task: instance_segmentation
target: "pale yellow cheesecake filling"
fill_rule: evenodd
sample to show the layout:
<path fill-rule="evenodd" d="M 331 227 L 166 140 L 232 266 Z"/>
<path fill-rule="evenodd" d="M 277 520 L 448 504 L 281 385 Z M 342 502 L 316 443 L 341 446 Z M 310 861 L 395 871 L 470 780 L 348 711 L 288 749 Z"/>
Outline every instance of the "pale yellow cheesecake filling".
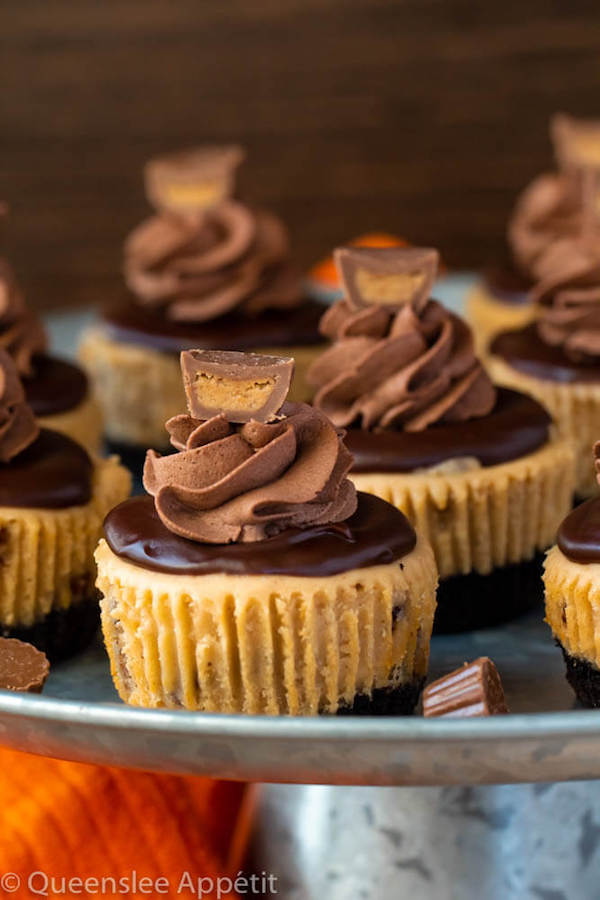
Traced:
<path fill-rule="evenodd" d="M 546 559 L 544 575 L 546 618 L 554 636 L 571 656 L 582 658 L 600 669 L 600 563 L 583 564 L 568 559 L 556 545 L 549 552 Z"/>
<path fill-rule="evenodd" d="M 559 435 L 573 443 L 576 455 L 576 492 L 581 497 L 590 497 L 596 495 L 598 488 L 591 450 L 600 433 L 600 380 L 596 383 L 581 382 L 567 383 L 538 378 L 518 371 L 498 356 L 492 354 L 488 361 L 488 368 L 492 377 L 496 383 L 518 390 L 535 398 L 550 412 L 556 423 Z"/>
<path fill-rule="evenodd" d="M 373 494 L 391 503 L 408 517 L 418 533 L 431 543 L 441 578 L 475 571 L 486 575 L 496 567 L 531 559 L 537 550 L 545 550 L 554 540 L 558 526 L 571 508 L 574 485 L 574 453 L 569 441 L 556 438 L 527 456 L 499 465 L 484 467 L 460 466 L 458 472 L 437 467 L 435 471 L 406 473 L 350 473 L 351 478 L 358 490 Z"/>
<path fill-rule="evenodd" d="M 114 458 L 95 461 L 91 500 L 85 505 L 59 509 L 0 507 L 0 624 L 7 627 L 32 625 L 46 616 L 52 609 L 61 610 L 82 599 L 82 585 L 93 591 L 95 574 L 94 551 L 101 533 L 104 517 L 115 505 L 128 497 L 131 489 L 131 475 Z"/>
<path fill-rule="evenodd" d="M 512 303 L 501 300 L 492 294 L 481 280 L 469 292 L 465 300 L 465 317 L 473 329 L 473 334 L 477 354 L 485 364 L 488 358 L 490 345 L 494 337 L 504 331 L 516 330 L 524 327 L 534 319 L 535 313 L 534 303 Z"/>
<path fill-rule="evenodd" d="M 98 586 L 102 594 L 102 626 L 116 688 L 124 701 L 137 706 L 181 708 L 206 711 L 304 715 L 336 712 L 341 706 L 350 705 L 357 695 L 371 695 L 375 688 L 392 688 L 421 679 L 426 675 L 438 577 L 431 548 L 420 538 L 414 550 L 397 562 L 350 571 L 327 577 L 210 574 L 182 575 L 150 571 L 117 557 L 103 540 L 97 548 Z"/>

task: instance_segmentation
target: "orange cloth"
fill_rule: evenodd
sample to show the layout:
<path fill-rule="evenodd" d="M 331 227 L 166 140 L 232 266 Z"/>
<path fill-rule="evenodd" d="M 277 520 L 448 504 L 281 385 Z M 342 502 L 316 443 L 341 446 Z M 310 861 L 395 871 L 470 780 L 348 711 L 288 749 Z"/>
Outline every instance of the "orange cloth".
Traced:
<path fill-rule="evenodd" d="M 226 882 L 230 877 L 235 881 L 248 828 L 244 785 L 195 777 L 183 777 L 64 762 L 0 749 L 0 897 L 30 898 L 34 895 L 27 883 L 31 873 L 39 871 L 60 878 L 128 878 L 131 889 L 134 872 L 138 878 L 167 879 L 170 891 L 155 890 L 112 893 L 112 882 L 106 881 L 107 890 L 79 891 L 77 882 L 74 889 L 53 893 L 48 885 L 48 896 L 195 897 L 187 887 L 177 893 L 182 876 L 188 872 L 193 883 L 204 877 L 202 897 L 217 898 L 217 878 L 222 877 L 220 897 L 227 900 L 237 897 Z M 21 885 L 14 890 L 16 880 L 1 881 L 9 872 L 19 877 Z M 40 876 L 34 886 L 41 889 L 44 880 Z M 208 879 L 214 880 L 212 891 Z"/>

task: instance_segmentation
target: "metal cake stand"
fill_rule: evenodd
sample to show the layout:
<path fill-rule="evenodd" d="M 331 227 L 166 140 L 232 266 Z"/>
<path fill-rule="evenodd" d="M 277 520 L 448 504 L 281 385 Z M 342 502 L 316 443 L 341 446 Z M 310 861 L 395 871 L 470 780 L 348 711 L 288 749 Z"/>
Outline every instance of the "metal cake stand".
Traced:
<path fill-rule="evenodd" d="M 431 650 L 431 676 L 447 672 L 467 660 L 486 653 L 496 661 L 505 685 L 511 716 L 452 721 L 412 718 L 271 718 L 138 710 L 121 705 L 112 684 L 101 640 L 78 658 L 54 667 L 42 697 L 0 692 L 0 743 L 29 752 L 81 761 L 179 773 L 202 774 L 261 783 L 252 848 L 253 867 L 276 874 L 278 895 L 289 900 L 383 900 L 408 896 L 413 900 L 497 900 L 555 900 L 597 897 L 600 891 L 600 774 L 600 712 L 577 710 L 563 672 L 563 664 L 540 610 L 503 627 L 464 635 L 434 637 Z M 50 324 L 55 344 L 66 352 L 76 344 L 75 335 L 91 313 L 52 317 Z M 453 278 L 437 294 L 456 308 L 469 279 Z"/>

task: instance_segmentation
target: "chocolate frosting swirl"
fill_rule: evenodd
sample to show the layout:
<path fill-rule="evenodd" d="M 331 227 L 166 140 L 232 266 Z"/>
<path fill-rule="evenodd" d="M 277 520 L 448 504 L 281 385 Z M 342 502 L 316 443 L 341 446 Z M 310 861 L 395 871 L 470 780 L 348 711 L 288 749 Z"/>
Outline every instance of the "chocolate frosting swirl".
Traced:
<path fill-rule="evenodd" d="M 551 347 L 559 347 L 570 360 L 577 363 L 597 364 L 600 359 L 600 245 L 582 235 L 578 238 L 562 239 L 546 249 L 538 264 L 540 280 L 532 292 L 531 297 L 540 304 L 536 330 L 542 341 Z"/>
<path fill-rule="evenodd" d="M 28 447 L 38 437 L 39 429 L 30 406 L 26 402 L 24 390 L 18 375 L 14 361 L 4 350 L 0 350 L 0 462 L 4 463 L 8 462 Z"/>
<path fill-rule="evenodd" d="M 535 179 L 523 192 L 518 199 L 508 226 L 508 238 L 515 260 L 523 272 L 535 280 L 540 276 L 540 263 L 544 254 L 555 242 L 580 234 L 586 220 L 581 200 L 581 192 L 576 179 L 572 172 L 544 174 Z"/>
<path fill-rule="evenodd" d="M 168 319 L 185 322 L 202 322 L 214 319 L 236 308 L 250 315 L 268 308 L 290 308 L 301 303 L 301 278 L 289 263 L 289 244 L 287 232 L 282 222 L 270 212 L 251 208 L 224 195 L 215 205 L 186 214 L 163 208 L 133 231 L 125 242 L 124 273 L 127 285 L 140 305 L 162 310 Z M 178 165 L 184 173 L 187 158 L 174 156 L 168 164 L 176 177 Z"/>
<path fill-rule="evenodd" d="M 26 307 L 24 296 L 17 282 L 12 269 L 7 261 L 0 258 L 0 350 L 6 351 L 14 359 L 19 375 L 28 377 L 34 374 L 33 357 L 44 352 L 47 347 L 47 337 L 41 319 Z"/>
<path fill-rule="evenodd" d="M 394 311 L 375 304 L 355 311 L 346 300 L 341 300 L 327 311 L 321 320 L 321 331 L 335 343 L 314 362 L 308 374 L 309 381 L 318 388 L 314 402 L 337 426 L 361 425 L 364 430 L 394 428 L 409 431 L 420 431 L 436 423 L 461 421 L 488 414 L 494 406 L 496 395 L 495 389 L 474 353 L 472 335 L 468 325 L 436 301 L 430 300 L 417 312 L 409 303 Z"/>
<path fill-rule="evenodd" d="M 323 414 L 305 404 L 286 403 L 275 421 L 263 423 L 253 420 L 243 425 L 232 425 L 222 413 L 204 422 L 185 415 L 173 417 L 166 425 L 172 444 L 180 452 L 163 457 L 149 450 L 144 469 L 144 488 L 153 496 L 157 513 L 168 529 L 178 535 L 198 542 L 217 543 L 260 541 L 292 527 L 304 528 L 343 521 L 354 513 L 357 503 L 355 488 L 347 477 L 353 460 L 340 434 Z"/>

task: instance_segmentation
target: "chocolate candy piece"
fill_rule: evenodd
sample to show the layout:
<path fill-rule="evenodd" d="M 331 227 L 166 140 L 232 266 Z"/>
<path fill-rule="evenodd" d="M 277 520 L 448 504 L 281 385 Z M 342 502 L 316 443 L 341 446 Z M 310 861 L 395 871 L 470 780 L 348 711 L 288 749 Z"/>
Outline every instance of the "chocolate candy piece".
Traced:
<path fill-rule="evenodd" d="M 190 350 L 181 352 L 181 364 L 189 414 L 195 418 L 204 420 L 223 413 L 230 422 L 243 423 L 253 420 L 260 422 L 269 422 L 278 413 L 286 399 L 294 369 L 294 359 L 230 351 Z"/>
<path fill-rule="evenodd" d="M 245 155 L 243 149 L 237 145 L 213 146 L 209 145 L 156 158 L 147 163 L 144 174 L 147 197 L 158 210 L 186 216 L 195 215 L 220 203 L 231 195 L 234 188 L 235 172 Z"/>
<path fill-rule="evenodd" d="M 579 119 L 563 114 L 556 114 L 551 121 L 551 132 L 558 164 L 565 168 L 584 168 L 588 167 L 600 169 L 600 120 Z"/>
<path fill-rule="evenodd" d="M 0 638 L 0 689 L 22 692 L 40 693 L 48 676 L 50 667 L 47 657 L 32 645 L 13 638 Z"/>
<path fill-rule="evenodd" d="M 435 249 L 421 248 L 364 248 L 344 247 L 334 250 L 334 257 L 339 276 L 348 302 L 352 308 L 359 309 L 369 305 L 380 305 L 390 309 L 398 309 L 410 303 L 417 313 L 423 308 L 429 298 L 439 265 L 439 254 Z"/>
<path fill-rule="evenodd" d="M 460 668 L 428 685 L 423 692 L 423 716 L 428 717 L 471 717 L 504 714 L 508 712 L 503 689 L 499 674 L 492 660 L 487 657 L 481 657 L 470 663 L 466 663 Z"/>

